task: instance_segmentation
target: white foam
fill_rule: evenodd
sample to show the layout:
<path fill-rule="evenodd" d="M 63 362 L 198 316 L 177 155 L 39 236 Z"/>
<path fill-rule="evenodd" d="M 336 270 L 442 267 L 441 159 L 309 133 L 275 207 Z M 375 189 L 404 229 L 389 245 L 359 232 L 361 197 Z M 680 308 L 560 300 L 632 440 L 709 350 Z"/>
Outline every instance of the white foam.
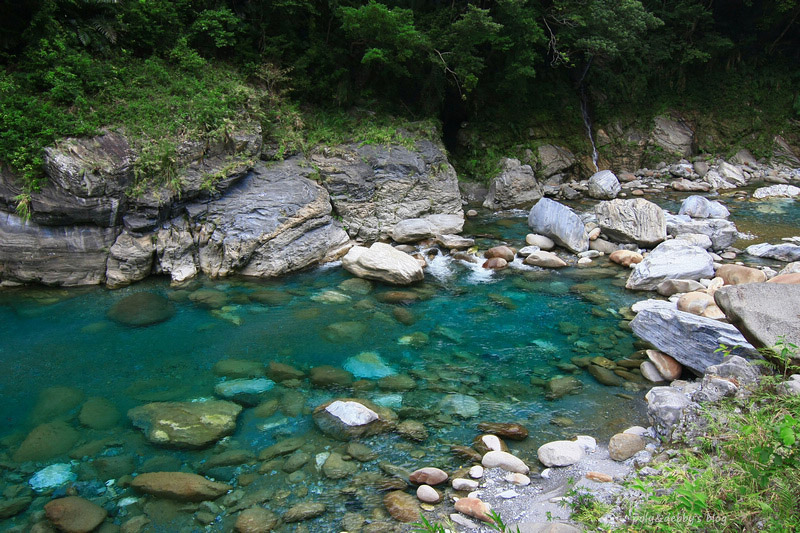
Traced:
<path fill-rule="evenodd" d="M 448 255 L 440 253 L 428 261 L 426 269 L 428 273 L 441 282 L 444 282 L 452 278 L 455 273 L 453 262 L 454 262 L 453 258 Z"/>

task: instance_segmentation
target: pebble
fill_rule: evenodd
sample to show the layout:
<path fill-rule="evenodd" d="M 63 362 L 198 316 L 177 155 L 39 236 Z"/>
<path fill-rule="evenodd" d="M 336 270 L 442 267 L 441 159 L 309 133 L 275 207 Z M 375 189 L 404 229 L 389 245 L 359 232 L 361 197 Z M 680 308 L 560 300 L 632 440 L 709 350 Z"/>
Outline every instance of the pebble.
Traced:
<path fill-rule="evenodd" d="M 455 509 L 460 512 L 474 518 L 487 522 L 491 521 L 487 513 L 489 512 L 491 506 L 477 498 L 462 498 L 455 502 Z"/>
<path fill-rule="evenodd" d="M 527 476 L 523 474 L 517 473 L 508 473 L 503 479 L 508 482 L 520 486 L 527 486 L 531 484 L 531 479 Z"/>
<path fill-rule="evenodd" d="M 468 529 L 478 529 L 479 525 L 460 514 L 456 513 L 453 513 L 449 515 L 450 520 L 456 524 L 460 525 Z"/>
<path fill-rule="evenodd" d="M 452 486 L 454 490 L 463 491 L 469 491 L 477 489 L 479 485 L 477 481 L 467 479 L 463 478 L 456 478 L 452 480 Z"/>
<path fill-rule="evenodd" d="M 428 503 L 438 503 L 441 499 L 441 495 L 432 487 L 428 485 L 423 484 L 418 487 L 416 493 L 418 499 L 423 502 Z"/>
<path fill-rule="evenodd" d="M 490 451 L 483 456 L 482 461 L 482 466 L 490 468 L 498 467 L 511 472 L 516 472 L 524 474 L 528 473 L 530 469 L 522 460 L 507 452 L 499 451 Z"/>
<path fill-rule="evenodd" d="M 604 483 L 613 481 L 613 477 L 611 475 L 599 472 L 594 471 L 590 471 L 584 476 L 588 479 L 598 482 Z"/>
<path fill-rule="evenodd" d="M 484 473 L 484 468 L 480 465 L 475 465 L 469 469 L 469 476 L 474 479 L 479 479 L 483 477 Z"/>
<path fill-rule="evenodd" d="M 440 469 L 432 467 L 425 467 L 412 472 L 409 477 L 409 481 L 414 484 L 421 485 L 423 484 L 436 485 L 443 483 L 448 480 L 448 474 Z"/>
<path fill-rule="evenodd" d="M 510 489 L 497 494 L 497 497 L 499 497 L 503 499 L 512 499 L 518 497 L 519 495 L 520 494 L 515 491 Z"/>

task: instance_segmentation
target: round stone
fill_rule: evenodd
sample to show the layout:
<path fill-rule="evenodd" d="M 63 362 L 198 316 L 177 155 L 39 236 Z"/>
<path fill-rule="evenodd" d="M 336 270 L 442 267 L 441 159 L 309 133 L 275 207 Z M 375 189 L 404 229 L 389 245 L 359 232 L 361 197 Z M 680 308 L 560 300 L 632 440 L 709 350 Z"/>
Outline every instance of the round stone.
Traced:
<path fill-rule="evenodd" d="M 418 499 L 423 502 L 428 503 L 438 503 L 441 499 L 441 495 L 432 487 L 428 485 L 424 484 L 418 487 L 416 493 Z"/>

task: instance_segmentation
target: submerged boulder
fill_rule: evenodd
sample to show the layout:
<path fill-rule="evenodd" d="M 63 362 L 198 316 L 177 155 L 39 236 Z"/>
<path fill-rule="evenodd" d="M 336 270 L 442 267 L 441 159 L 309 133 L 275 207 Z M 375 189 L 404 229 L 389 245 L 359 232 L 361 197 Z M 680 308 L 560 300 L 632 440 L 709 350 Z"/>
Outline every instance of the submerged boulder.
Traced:
<path fill-rule="evenodd" d="M 197 502 L 216 499 L 229 491 L 232 487 L 226 484 L 212 481 L 200 475 L 183 472 L 152 472 L 140 474 L 133 479 L 131 486 L 137 491 L 163 498 L 180 501 L 191 502 Z"/>
<path fill-rule="evenodd" d="M 342 266 L 349 272 L 358 277 L 386 282 L 386 283 L 403 285 L 422 280 L 424 276 L 423 270 L 418 261 L 409 255 L 385 243 L 376 242 L 371 247 L 355 246 L 342 258 Z"/>
<path fill-rule="evenodd" d="M 214 443 L 235 430 L 237 417 L 242 410 L 240 405 L 227 401 L 206 401 L 204 402 L 159 402 L 142 405 L 128 411 L 128 417 L 134 425 L 143 431 L 148 440 L 155 444 L 180 448 L 200 448 Z"/>
<path fill-rule="evenodd" d="M 107 315 L 109 319 L 124 325 L 134 327 L 139 327 L 153 325 L 170 319 L 174 314 L 174 308 L 167 298 L 153 293 L 145 292 L 138 292 L 119 301 L 110 309 Z"/>

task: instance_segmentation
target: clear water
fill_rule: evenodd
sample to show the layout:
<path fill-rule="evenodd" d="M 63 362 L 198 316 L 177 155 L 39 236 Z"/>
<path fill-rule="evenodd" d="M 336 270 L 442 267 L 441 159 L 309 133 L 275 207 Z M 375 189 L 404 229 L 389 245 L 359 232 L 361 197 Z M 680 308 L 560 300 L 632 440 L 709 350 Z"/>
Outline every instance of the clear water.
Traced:
<path fill-rule="evenodd" d="M 529 380 L 570 374 L 559 367 L 575 356 L 601 355 L 614 360 L 634 352 L 634 338 L 620 327 L 620 310 L 642 297 L 622 290 L 627 272 L 601 258 L 588 268 L 541 271 L 515 264 L 506 271 L 493 273 L 440 255 L 432 259 L 425 281 L 411 288 L 417 300 L 400 304 L 382 303 L 384 293 L 398 289 L 377 284 L 368 295 L 351 294 L 345 303 L 323 303 L 320 295 L 352 277 L 336 265 L 269 281 L 242 279 L 197 282 L 175 289 L 164 279 L 151 279 L 117 291 L 102 289 L 14 289 L 0 292 L 0 437 L 0 451 L 7 459 L 34 424 L 30 418 L 40 391 L 52 386 L 71 387 L 110 400 L 121 413 L 148 401 L 179 401 L 214 397 L 214 363 L 229 358 L 284 362 L 304 370 L 320 365 L 342 366 L 347 358 L 364 351 L 377 351 L 387 364 L 415 379 L 417 389 L 404 393 L 315 389 L 306 381 L 297 389 L 274 388 L 267 397 L 281 400 L 300 391 L 306 413 L 292 417 L 279 411 L 268 418 L 257 418 L 249 408 L 240 416 L 236 433 L 216 447 L 194 452 L 153 447 L 123 418 L 116 429 L 101 431 L 81 427 L 72 411 L 66 418 L 85 442 L 109 437 L 118 441 L 97 455 L 134 455 L 137 467 L 154 456 L 175 456 L 189 472 L 224 447 L 258 451 L 285 437 L 303 436 L 312 455 L 341 448 L 342 444 L 324 437 L 314 427 L 308 411 L 334 397 L 355 395 L 390 404 L 424 423 L 432 435 L 420 445 L 391 434 L 365 440 L 379 455 L 379 460 L 359 465 L 359 477 L 336 481 L 327 479 L 312 465 L 305 466 L 303 481 L 291 479 L 277 467 L 242 489 L 244 493 L 264 487 L 279 495 L 267 505 L 279 514 L 298 501 L 324 501 L 329 509 L 312 530 L 333 530 L 345 511 L 381 517 L 380 495 L 364 486 L 370 476 L 378 476 L 381 460 L 410 469 L 422 466 L 458 467 L 463 463 L 450 453 L 450 444 L 471 445 L 479 421 L 520 422 L 530 429 L 531 438 L 510 446 L 534 465 L 536 447 L 550 440 L 586 433 L 602 439 L 630 425 L 646 423 L 641 391 L 600 385 L 584 371 L 574 374 L 583 384 L 582 393 L 551 401 Z M 107 311 L 122 298 L 143 291 L 165 295 L 175 304 L 176 314 L 167 322 L 133 329 L 107 319 Z M 469 222 L 467 229 L 484 247 L 502 240 L 521 247 L 527 229 L 523 215 Z M 104 481 L 83 474 L 78 493 L 91 497 L 101 494 L 118 523 L 137 513 L 136 506 L 120 510 L 115 503 L 132 494 L 127 490 L 105 491 Z M 454 392 L 471 395 L 480 402 L 480 415 L 469 419 L 441 413 L 437 406 L 443 395 Z M 178 510 L 160 514 L 149 508 L 153 531 L 191 530 L 198 527 L 190 512 Z M 70 461 L 65 455 L 42 463 L 8 467 L 2 474 L 4 486 L 23 483 L 46 464 Z M 346 342 L 331 342 L 325 328 L 339 321 L 366 324 L 364 335 Z M 225 308 L 215 310 L 196 305 L 188 296 L 199 287 L 223 292 Z M 272 306 L 253 302 L 249 296 L 265 290 L 282 294 L 281 303 Z M 404 326 L 392 316 L 398 306 L 412 313 L 417 322 Z M 259 471 L 259 463 L 228 470 L 235 486 L 238 474 Z M 231 517 L 212 522 L 212 531 L 230 531 Z M 428 342 L 408 344 L 405 337 L 419 331 L 427 335 Z M 8 526 L 27 523 L 29 511 L 4 523 Z M 339 488 L 357 486 L 356 495 L 341 496 Z M 40 509 L 47 498 L 39 498 L 30 509 Z M 75 459 L 76 469 L 93 458 Z"/>

